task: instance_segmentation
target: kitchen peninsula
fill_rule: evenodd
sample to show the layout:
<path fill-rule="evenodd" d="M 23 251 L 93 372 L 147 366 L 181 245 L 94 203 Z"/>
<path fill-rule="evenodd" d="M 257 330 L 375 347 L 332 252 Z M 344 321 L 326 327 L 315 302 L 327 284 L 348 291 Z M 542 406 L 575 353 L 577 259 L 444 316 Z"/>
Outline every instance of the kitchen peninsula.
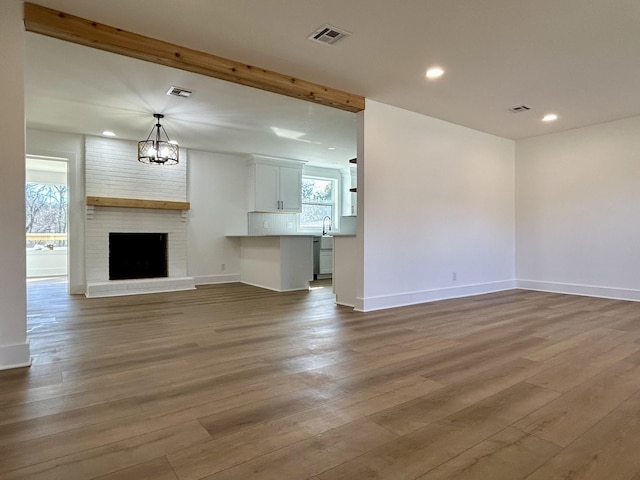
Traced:
<path fill-rule="evenodd" d="M 241 282 L 252 285 L 280 292 L 299 290 L 307 290 L 310 282 L 313 278 L 313 235 L 289 234 L 285 235 L 230 235 L 226 237 L 238 239 L 240 249 L 240 270 Z"/>

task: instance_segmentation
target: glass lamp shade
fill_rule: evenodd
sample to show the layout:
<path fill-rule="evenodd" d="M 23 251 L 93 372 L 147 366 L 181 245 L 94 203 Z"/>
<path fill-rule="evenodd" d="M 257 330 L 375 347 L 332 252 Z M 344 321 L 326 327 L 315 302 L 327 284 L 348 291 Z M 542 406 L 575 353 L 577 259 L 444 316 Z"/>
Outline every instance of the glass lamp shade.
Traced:
<path fill-rule="evenodd" d="M 179 149 L 178 145 L 159 140 L 147 140 L 138 142 L 138 160 L 143 163 L 150 164 L 174 165 L 179 163 Z"/>

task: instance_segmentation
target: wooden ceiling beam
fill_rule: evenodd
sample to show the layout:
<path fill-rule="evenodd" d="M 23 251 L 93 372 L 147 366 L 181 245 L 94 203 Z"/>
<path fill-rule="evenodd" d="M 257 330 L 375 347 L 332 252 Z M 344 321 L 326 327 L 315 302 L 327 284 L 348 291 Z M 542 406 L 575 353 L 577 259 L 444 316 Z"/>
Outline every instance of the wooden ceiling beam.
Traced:
<path fill-rule="evenodd" d="M 260 68 L 123 30 L 62 12 L 30 3 L 24 3 L 24 21 L 26 30 L 32 32 L 138 59 L 216 78 L 251 87 L 352 112 L 364 111 L 365 102 L 363 97 Z"/>

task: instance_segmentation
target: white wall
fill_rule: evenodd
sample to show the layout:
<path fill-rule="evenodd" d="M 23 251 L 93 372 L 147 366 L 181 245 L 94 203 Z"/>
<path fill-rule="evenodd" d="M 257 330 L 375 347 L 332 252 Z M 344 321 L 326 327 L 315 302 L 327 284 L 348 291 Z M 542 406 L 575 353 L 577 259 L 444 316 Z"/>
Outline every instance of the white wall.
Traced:
<path fill-rule="evenodd" d="M 66 158 L 68 162 L 69 212 L 69 230 L 68 234 L 69 254 L 69 288 L 69 292 L 75 294 L 81 294 L 85 292 L 85 242 L 84 233 L 85 211 L 84 144 L 84 136 L 80 135 L 60 133 L 33 129 L 28 129 L 26 133 L 26 153 L 32 155 Z"/>
<path fill-rule="evenodd" d="M 363 297 L 357 300 L 358 308 L 367 310 L 511 288 L 515 285 L 515 271 L 514 142 L 418 114 L 368 100 L 364 114 L 363 152 L 359 152 L 358 176 L 359 216 L 363 215 L 359 232 L 363 231 L 364 275 Z M 361 202 L 361 191 L 366 193 L 366 203 Z"/>
<path fill-rule="evenodd" d="M 2 13 L 0 17 L 0 83 L 0 103 L 2 107 L 0 111 L 0 145 L 2 145 L 2 172 L 0 179 L 0 229 L 0 309 L 0 369 L 30 365 L 30 354 L 26 331 L 26 276 L 25 260 L 26 256 L 24 230 L 25 224 L 24 187 L 25 182 L 24 109 L 24 70 L 23 66 L 24 32 L 22 17 L 22 1 L 14 0 L 5 0 L 2 5 Z"/>
<path fill-rule="evenodd" d="M 188 234 L 188 275 L 195 278 L 196 284 L 216 283 L 240 280 L 240 252 L 238 240 L 226 238 L 226 234 L 247 234 L 247 205 L 248 173 L 246 157 L 189 150 L 188 191 L 191 208 L 189 215 Z"/>
<path fill-rule="evenodd" d="M 640 210 L 640 117 L 622 120 L 520 141 L 516 144 L 517 164 L 517 274 L 520 286 L 527 288 L 640 300 L 640 225 L 638 214 Z"/>

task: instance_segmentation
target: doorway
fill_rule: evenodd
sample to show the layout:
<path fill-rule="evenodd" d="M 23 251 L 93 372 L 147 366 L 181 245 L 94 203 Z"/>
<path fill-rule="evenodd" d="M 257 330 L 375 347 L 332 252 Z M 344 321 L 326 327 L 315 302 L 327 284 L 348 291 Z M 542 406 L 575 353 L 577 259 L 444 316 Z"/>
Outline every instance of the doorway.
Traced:
<path fill-rule="evenodd" d="M 25 161 L 26 168 L 25 175 L 25 228 L 26 250 L 27 282 L 31 282 L 54 277 L 67 283 L 69 258 L 68 250 L 69 214 L 68 160 L 63 158 L 28 155 Z"/>

